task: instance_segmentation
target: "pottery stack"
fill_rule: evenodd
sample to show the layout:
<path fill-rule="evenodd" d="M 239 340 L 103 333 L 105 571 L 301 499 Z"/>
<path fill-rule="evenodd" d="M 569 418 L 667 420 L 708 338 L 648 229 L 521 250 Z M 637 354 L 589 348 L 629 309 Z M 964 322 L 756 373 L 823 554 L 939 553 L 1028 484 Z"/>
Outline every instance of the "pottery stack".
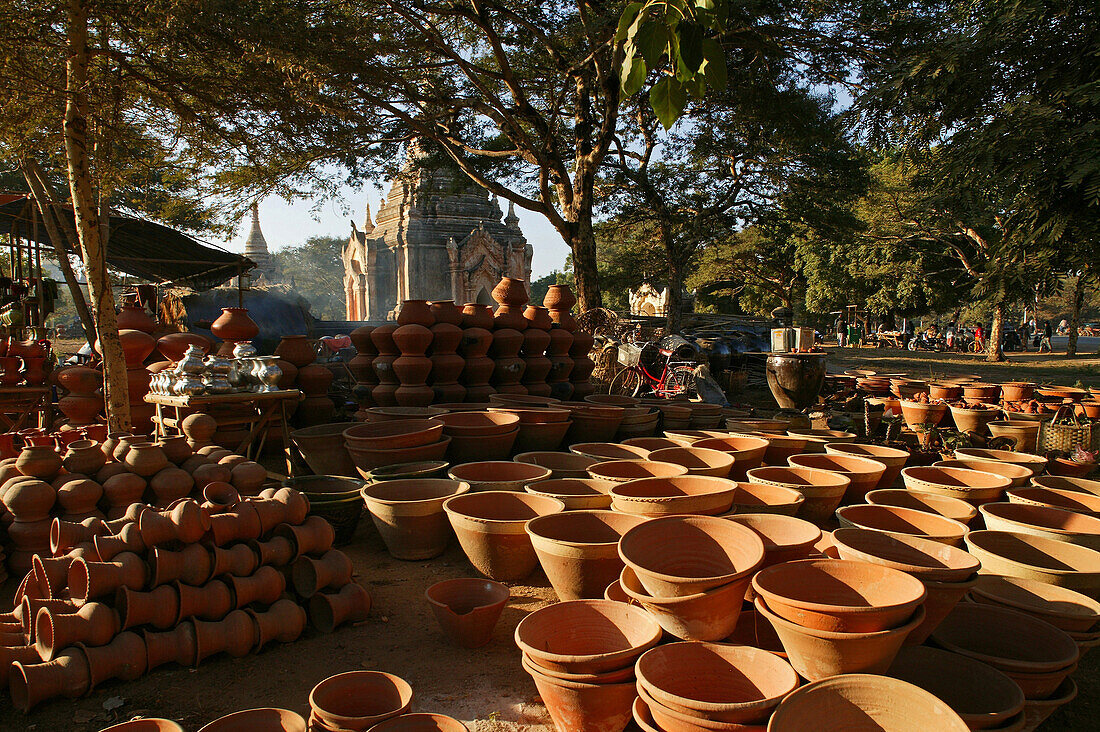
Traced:
<path fill-rule="evenodd" d="M 152 428 L 152 417 L 155 411 L 154 405 L 145 403 L 144 396 L 148 393 L 151 375 L 144 366 L 144 361 L 152 352 L 156 346 L 156 341 L 146 332 L 133 329 L 121 329 L 119 335 L 126 363 L 128 387 L 132 424 L 134 429 L 148 433 Z M 94 347 L 97 353 L 103 354 L 98 339 Z"/>
<path fill-rule="evenodd" d="M 465 401 L 477 403 L 486 402 L 489 396 L 497 392 L 489 383 L 495 367 L 492 359 L 487 356 L 493 341 L 493 312 L 488 306 L 476 303 L 466 303 L 463 307 L 461 324 L 463 331 L 458 351 L 464 360 L 464 366 L 461 376 L 461 382 L 466 388 Z"/>
<path fill-rule="evenodd" d="M 498 393 L 525 395 L 528 390 L 520 383 L 524 377 L 525 362 L 519 355 L 524 343 L 523 331 L 527 328 L 528 322 L 523 313 L 529 298 L 524 281 L 504 276 L 491 295 L 499 305 L 494 314 L 494 330 L 493 341 L 489 351 L 495 365 L 491 382 Z"/>
<path fill-rule="evenodd" d="M 351 393 L 359 406 L 359 411 L 355 414 L 355 418 L 364 422 L 366 418 L 365 410 L 375 405 L 373 397 L 373 391 L 378 382 L 378 378 L 373 368 L 373 362 L 379 353 L 371 337 L 373 326 L 362 326 L 353 330 L 350 335 L 356 350 L 356 354 L 347 365 L 356 382 Z"/>
<path fill-rule="evenodd" d="M 444 423 L 433 419 L 399 419 L 394 421 L 371 422 L 347 425 L 342 433 L 344 444 L 355 468 L 364 479 L 371 480 L 371 470 L 385 466 L 422 461 L 443 460 L 453 439 L 444 433 Z"/>
<path fill-rule="evenodd" d="M 274 354 L 280 357 L 280 368 L 283 362 L 289 363 L 295 376 L 292 386 L 297 388 L 304 394 L 294 413 L 294 422 L 301 427 L 307 427 L 331 422 L 335 412 L 335 406 L 328 394 L 329 388 L 334 377 L 332 371 L 324 365 L 315 362 L 317 356 L 315 342 L 306 335 L 284 336 Z"/>
<path fill-rule="evenodd" d="M 375 373 L 377 383 L 372 390 L 372 398 L 375 404 L 380 407 L 390 407 L 397 406 L 395 394 L 400 383 L 393 369 L 393 362 L 402 354 L 393 339 L 393 334 L 398 327 L 397 323 L 385 323 L 371 330 L 370 338 L 378 354 L 372 361 L 372 367 Z"/>
<path fill-rule="evenodd" d="M 104 403 L 102 391 L 103 377 L 102 372 L 83 366 L 69 366 L 59 370 L 56 375 L 57 384 L 66 392 L 58 400 L 58 409 L 66 416 L 68 427 L 81 427 L 95 422 L 99 414 L 103 411 Z"/>
<path fill-rule="evenodd" d="M 392 339 L 400 354 L 391 365 L 399 384 L 393 395 L 398 407 L 422 407 L 431 404 L 435 397 L 435 392 L 427 383 L 433 367 L 432 361 L 426 354 L 433 342 L 433 333 L 431 329 L 436 321 L 427 300 L 407 300 L 402 303 L 397 319 L 398 327 L 392 332 Z"/>
<path fill-rule="evenodd" d="M 548 310 L 544 307 L 530 305 L 524 312 L 526 327 L 523 331 L 524 340 L 521 352 L 524 362 L 522 384 L 531 396 L 548 397 L 552 394 L 547 379 L 553 363 L 545 355 L 551 341 L 550 331 L 553 323 Z"/>

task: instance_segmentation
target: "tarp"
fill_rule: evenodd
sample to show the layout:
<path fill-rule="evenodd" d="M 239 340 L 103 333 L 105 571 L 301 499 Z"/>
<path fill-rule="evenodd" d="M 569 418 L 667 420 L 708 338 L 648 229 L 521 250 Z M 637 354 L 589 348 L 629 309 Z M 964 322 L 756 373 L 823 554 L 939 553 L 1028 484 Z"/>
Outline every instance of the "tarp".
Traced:
<path fill-rule="evenodd" d="M 122 215 L 111 215 L 106 258 L 109 267 L 153 283 L 185 285 L 195 290 L 206 290 L 223 283 L 235 276 L 256 266 L 252 261 L 240 255 L 203 243 L 180 231 L 154 222 Z M 0 233 L 36 241 L 43 246 L 53 246 L 40 218 L 36 228 L 32 220 L 33 202 L 27 196 L 0 194 Z M 64 209 L 71 214 L 71 206 Z M 73 254 L 80 254 L 70 248 Z"/>

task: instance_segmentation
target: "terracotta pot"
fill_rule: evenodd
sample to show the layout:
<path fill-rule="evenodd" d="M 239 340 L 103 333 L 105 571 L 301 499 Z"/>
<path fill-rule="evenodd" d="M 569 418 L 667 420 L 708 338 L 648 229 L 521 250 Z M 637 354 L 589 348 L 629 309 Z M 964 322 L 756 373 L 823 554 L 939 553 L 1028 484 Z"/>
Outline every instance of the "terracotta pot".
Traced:
<path fill-rule="evenodd" d="M 37 386 L 41 385 L 46 381 L 48 368 L 46 363 L 46 359 L 41 357 L 25 357 L 22 359 L 24 364 L 22 376 L 27 386 Z"/>
<path fill-rule="evenodd" d="M 980 561 L 961 549 L 925 538 L 856 528 L 840 528 L 832 533 L 832 541 L 842 559 L 873 563 L 908 573 L 922 580 L 953 583 L 967 580 L 981 567 Z"/>
<path fill-rule="evenodd" d="M 905 573 L 888 567 L 857 561 L 809 559 L 784 563 L 761 570 L 752 580 L 753 590 L 765 600 L 769 609 L 779 617 L 808 629 L 842 633 L 869 633 L 891 629 L 904 623 L 925 599 L 926 591 L 921 582 Z"/>
<path fill-rule="evenodd" d="M 93 538 L 93 544 L 101 562 L 109 562 L 121 553 L 144 553 L 146 545 L 141 535 L 139 522 L 132 519 L 127 515 L 117 521 L 119 525 L 118 534 L 100 535 Z M 140 511 L 148 510 L 144 504 L 135 503 L 130 505 L 140 507 Z M 108 526 L 113 526 L 116 522 L 112 521 Z"/>
<path fill-rule="evenodd" d="M 304 630 L 306 622 L 306 614 L 304 609 L 292 600 L 282 599 L 273 602 L 267 611 L 261 613 L 254 610 L 247 611 L 257 626 L 257 638 L 254 651 L 258 652 L 263 646 L 272 641 L 283 643 L 292 642 L 298 638 Z"/>
<path fill-rule="evenodd" d="M 1005 436 L 1015 440 L 1015 449 L 1025 452 L 1033 452 L 1036 448 L 1037 438 L 1040 427 L 1040 422 L 1012 421 L 995 421 L 988 422 L 986 426 L 994 438 Z"/>
<path fill-rule="evenodd" d="M 491 638 L 492 632 L 510 595 L 509 589 L 504 585 L 488 580 L 469 578 L 458 578 L 435 583 L 425 591 L 425 596 L 445 635 L 460 647 L 475 648 L 486 645 Z"/>
<path fill-rule="evenodd" d="M 68 472 L 89 475 L 93 475 L 101 469 L 106 461 L 105 457 L 99 444 L 89 440 L 79 440 L 70 443 L 63 459 L 63 466 Z"/>
<path fill-rule="evenodd" d="M 947 704 L 923 689 L 906 682 L 878 675 L 860 673 L 809 683 L 792 693 L 780 703 L 773 714 L 769 727 L 778 730 L 813 729 L 822 732 L 871 732 L 875 730 L 890 730 L 894 732 L 919 732 L 928 728 L 929 720 L 935 719 L 935 728 L 944 732 L 965 732 L 967 725 Z"/>
<path fill-rule="evenodd" d="M 610 482 L 591 479 L 575 478 L 545 480 L 525 488 L 527 493 L 552 497 L 564 503 L 566 511 L 583 510 L 602 510 L 611 508 L 612 498 L 608 492 L 614 484 Z"/>
<path fill-rule="evenodd" d="M 806 628 L 777 616 L 769 610 L 763 598 L 758 596 L 754 602 L 756 610 L 771 623 L 779 637 L 793 667 L 806 679 L 814 681 L 841 674 L 866 673 L 883 673 L 888 669 L 909 633 L 925 620 L 925 612 L 921 607 L 906 624 L 886 630 L 864 633 L 840 633 Z"/>
<path fill-rule="evenodd" d="M 19 661 L 23 666 L 41 663 L 41 659 L 35 646 L 31 644 L 21 646 L 6 646 L 0 647 L 0 683 L 7 685 L 12 664 Z"/>
<path fill-rule="evenodd" d="M 370 474 L 373 469 L 401 463 L 437 460 L 444 457 L 451 443 L 451 437 L 444 435 L 438 442 L 411 448 L 404 448 L 389 450 L 366 450 L 348 446 L 348 451 L 359 474 L 366 479 L 370 479 Z"/>
<path fill-rule="evenodd" d="M 9 681 L 12 705 L 26 712 L 43 701 L 59 696 L 78 698 L 90 689 L 90 673 L 85 655 L 77 647 L 67 650 L 51 661 L 43 663 L 26 663 L 17 661 L 12 664 Z"/>
<path fill-rule="evenodd" d="M 290 564 L 295 557 L 295 548 L 291 541 L 284 537 L 277 536 L 265 542 L 250 540 L 248 544 L 256 554 L 261 566 L 269 566 L 282 567 Z"/>
<path fill-rule="evenodd" d="M 364 486 L 362 492 L 365 504 L 391 556 L 405 560 L 421 560 L 439 556 L 446 549 L 451 533 L 443 507 L 444 502 L 451 497 L 465 493 L 469 490 L 469 484 L 460 481 L 439 479 L 385 481 Z"/>
<path fill-rule="evenodd" d="M 121 620 L 121 631 L 147 624 L 161 630 L 169 629 L 175 625 L 179 610 L 179 596 L 175 586 L 164 585 L 148 592 L 140 592 L 124 587 L 118 590 L 115 597 L 115 605 Z"/>
<path fill-rule="evenodd" d="M 222 313 L 210 326 L 211 333 L 216 337 L 226 341 L 239 342 L 253 340 L 259 333 L 259 327 L 249 316 L 247 308 L 230 308 L 222 308 Z"/>
<path fill-rule="evenodd" d="M 354 581 L 347 584 L 336 593 L 318 593 L 309 599 L 309 614 L 311 621 L 318 630 L 327 633 L 345 623 L 357 623 L 368 617 L 372 602 L 369 592 Z"/>
<path fill-rule="evenodd" d="M 619 552 L 626 565 L 632 569 L 647 592 L 656 597 L 680 597 L 695 594 L 733 582 L 750 575 L 763 563 L 764 544 L 757 534 L 749 528 L 718 518 L 697 516 L 669 516 L 650 520 L 631 529 L 620 539 Z"/>
<path fill-rule="evenodd" d="M 228 548 L 216 547 L 211 548 L 213 561 L 212 570 L 212 576 L 231 575 L 241 577 L 250 576 L 258 566 L 258 558 L 246 542 L 234 544 Z"/>
<path fill-rule="evenodd" d="M 102 562 L 88 561 L 82 558 L 73 562 L 69 570 L 68 586 L 73 599 L 79 603 L 100 597 L 112 595 L 118 588 L 143 589 L 148 575 L 148 569 L 141 557 L 132 552 L 122 552 L 109 561 Z"/>
<path fill-rule="evenodd" d="M 715 450 L 697 448 L 693 446 L 662 449 L 649 454 L 646 460 L 682 465 L 688 469 L 688 474 L 726 478 L 732 473 L 734 464 L 734 457 L 728 453 Z"/>
<path fill-rule="evenodd" d="M 1032 485 L 1046 488 L 1080 492 L 1095 495 L 1100 495 L 1100 481 L 1082 478 L 1044 475 L 1032 478 Z"/>
<path fill-rule="evenodd" d="M 381 723 L 372 728 L 375 732 L 468 732 L 468 727 L 457 720 L 446 715 L 426 713 L 416 713 L 412 714 L 404 714 Z"/>
<path fill-rule="evenodd" d="M 556 729 L 562 732 L 584 732 L 592 730 L 620 730 L 626 727 L 632 716 L 632 709 L 636 694 L 633 682 L 610 684 L 589 684 L 556 679 L 541 672 L 525 659 L 523 663 L 524 669 L 531 675 L 553 721 Z"/>
<path fill-rule="evenodd" d="M 1092 632 L 1100 618 L 1100 602 L 1081 593 L 1061 587 L 1032 580 L 983 574 L 970 591 L 970 597 L 973 601 L 1017 610 L 1047 622 L 1070 634 Z"/>
<path fill-rule="evenodd" d="M 193 624 L 188 620 L 175 626 L 173 630 L 160 633 L 148 631 L 143 631 L 143 637 L 146 646 L 147 660 L 147 669 L 150 671 L 166 663 L 174 662 L 180 665 L 190 666 L 195 664 L 195 658 L 197 647 L 197 643 Z"/>
<path fill-rule="evenodd" d="M 917 466 L 903 469 L 902 475 L 906 489 L 956 498 L 976 505 L 997 500 L 1013 482 L 1010 478 L 992 473 L 953 467 Z"/>
<path fill-rule="evenodd" d="M 549 310 L 558 310 L 567 312 L 573 308 L 577 301 L 569 286 L 564 284 L 558 284 L 554 285 L 550 285 L 542 304 Z"/>
<path fill-rule="evenodd" d="M 140 677 L 145 673 L 147 666 L 147 652 L 142 637 L 132 632 L 122 632 L 106 645 L 91 646 L 83 643 L 77 644 L 87 659 L 89 670 L 90 684 L 89 688 L 93 688 L 105 681 L 116 679 L 131 681 Z"/>
<path fill-rule="evenodd" d="M 955 452 L 955 457 L 961 459 L 973 459 L 991 462 L 1005 462 L 1024 467 L 1032 471 L 1035 476 L 1043 472 L 1047 464 L 1047 459 L 1041 456 L 1027 453 L 978 448 L 958 448 Z"/>
<path fill-rule="evenodd" d="M 578 478 L 587 478 L 587 468 L 598 463 L 600 459 L 579 455 L 550 451 L 533 451 L 518 454 L 512 459 L 516 462 L 536 465 L 551 470 L 551 479 Z"/>
<path fill-rule="evenodd" d="M 611 460 L 595 464 L 587 469 L 589 476 L 595 479 L 613 482 L 618 484 L 645 479 L 669 480 L 687 476 L 687 468 L 681 465 L 644 460 L 634 459 L 630 460 Z"/>
<path fill-rule="evenodd" d="M 681 643 L 668 644 L 649 650 L 638 659 L 636 670 L 639 686 L 657 703 L 683 715 L 707 721 L 747 724 L 764 723 L 782 699 L 800 685 L 798 676 L 786 661 L 760 649 L 705 643 Z"/>
<path fill-rule="evenodd" d="M 812 523 L 789 516 L 767 513 L 747 513 L 727 517 L 732 521 L 748 527 L 759 535 L 764 544 L 765 552 L 763 567 L 808 558 L 814 551 L 814 547 L 822 536 L 821 531 Z"/>
<path fill-rule="evenodd" d="M 343 439 L 348 446 L 360 450 L 393 450 L 418 447 L 435 443 L 440 440 L 446 424 L 440 419 L 410 419 L 384 422 L 371 422 L 348 427 L 342 432 Z M 451 415 L 440 415 L 444 417 Z"/>
<path fill-rule="evenodd" d="M 315 342 L 307 335 L 283 335 L 273 354 L 289 362 L 299 369 L 313 363 L 316 358 Z"/>
<path fill-rule="evenodd" d="M 212 345 L 209 339 L 201 335 L 184 331 L 167 334 L 157 340 L 157 348 L 167 361 L 174 362 L 180 361 L 191 346 L 198 346 L 204 355 L 211 353 Z"/>
<path fill-rule="evenodd" d="M 225 582 L 218 580 L 212 580 L 200 587 L 191 586 L 177 582 L 175 586 L 179 595 L 180 604 L 177 624 L 189 618 L 196 618 L 208 620 L 218 620 L 224 618 L 233 608 L 234 603 L 229 586 Z"/>
<path fill-rule="evenodd" d="M 977 509 L 971 504 L 956 498 L 901 489 L 882 489 L 869 492 L 866 497 L 868 504 L 901 507 L 931 513 L 947 517 L 968 525 L 977 514 Z"/>
<path fill-rule="evenodd" d="M 299 449 L 306 462 L 316 475 L 329 475 L 354 477 L 356 473 L 355 468 L 340 436 L 347 427 L 347 423 L 334 423 L 313 426 L 291 432 L 291 439 Z"/>
<path fill-rule="evenodd" d="M 57 499 L 57 491 L 48 483 L 41 480 L 30 479 L 20 481 L 7 488 L 3 494 L 3 503 L 17 521 L 28 523 L 41 521 L 47 519 Z M 45 449 L 56 455 L 51 448 L 24 448 L 24 454 L 29 450 Z"/>
<path fill-rule="evenodd" d="M 327 678 L 312 689 L 309 698 L 312 711 L 324 724 L 342 729 L 365 730 L 387 719 L 401 715 L 410 707 L 413 695 L 412 687 L 401 678 L 391 674 L 375 671 L 351 671 Z"/>
<path fill-rule="evenodd" d="M 967 594 L 979 579 L 975 576 L 969 579 L 959 582 L 940 582 L 928 580 L 922 580 L 927 592 L 924 607 L 926 615 L 925 620 L 911 632 L 904 644 L 908 646 L 923 644 L 944 619 Z"/>
<path fill-rule="evenodd" d="M 171 466 L 159 471 L 149 479 L 148 487 L 154 494 L 156 498 L 156 505 L 161 508 L 165 508 L 176 501 L 189 495 L 193 489 L 194 481 L 190 474 L 179 468 Z"/>
<path fill-rule="evenodd" d="M 874 459 L 838 454 L 807 454 L 791 456 L 787 461 L 791 466 L 824 470 L 845 476 L 851 481 L 844 495 L 844 502 L 857 503 L 863 500 L 867 491 L 875 489 L 886 470 L 886 465 Z"/>
<path fill-rule="evenodd" d="M 986 529 L 1038 536 L 1047 539 L 1079 545 L 1100 551 L 1100 519 L 1060 508 L 1012 503 L 987 503 L 980 507 Z"/>
<path fill-rule="evenodd" d="M 75 558 L 66 556 L 54 557 L 45 557 L 36 554 L 32 559 L 34 578 L 38 583 L 40 589 L 46 600 L 62 598 L 66 594 L 68 570 Z M 28 616 L 24 629 L 28 632 L 33 633 L 33 624 Z"/>
<path fill-rule="evenodd" d="M 35 645 L 41 658 L 46 661 L 54 660 L 61 651 L 79 642 L 95 645 L 105 645 L 120 631 L 120 622 L 117 612 L 108 605 L 97 602 L 85 603 L 78 611 L 71 613 L 57 613 L 48 608 L 41 608 L 35 619 Z"/>
<path fill-rule="evenodd" d="M 645 609 L 669 635 L 686 640 L 709 641 L 720 640 L 730 635 L 738 625 L 742 602 L 751 577 L 747 576 L 724 585 L 694 594 L 676 597 L 657 597 L 648 592 L 638 580 L 637 575 L 631 567 L 627 566 L 622 570 L 618 584 L 627 601 Z"/>
<path fill-rule="evenodd" d="M 306 720 L 296 713 L 285 709 L 269 708 L 245 710 L 228 714 L 213 721 L 201 728 L 199 732 L 306 732 L 307 728 Z"/>
<path fill-rule="evenodd" d="M 254 461 L 244 460 L 233 466 L 231 470 L 231 482 L 242 496 L 253 496 L 258 494 L 262 486 L 267 482 L 268 476 L 266 468 Z"/>
<path fill-rule="evenodd" d="M 224 579 L 231 589 L 234 601 L 234 607 L 239 609 L 257 602 L 267 605 L 275 603 L 282 595 L 286 588 L 286 580 L 281 572 L 270 566 L 264 566 L 256 570 L 249 576 L 230 575 Z"/>
<path fill-rule="evenodd" d="M 632 665 L 640 655 L 657 644 L 661 637 L 661 627 L 641 608 L 602 599 L 564 601 L 536 610 L 522 619 L 515 629 L 515 642 L 533 664 L 552 671 L 576 674 L 594 674 L 616 670 Z"/>
<path fill-rule="evenodd" d="M 73 547 L 80 543 L 91 541 L 95 535 L 108 533 L 109 531 L 105 524 L 99 518 L 90 518 L 81 523 L 77 523 L 56 519 L 51 522 L 50 545 L 51 551 L 56 555 L 66 554 Z"/>
<path fill-rule="evenodd" d="M 616 461 L 646 461 L 652 451 L 639 446 L 604 442 L 590 442 L 586 443 L 575 443 L 570 446 L 570 452 L 582 456 L 596 459 L 601 462 Z M 683 445 L 674 445 L 678 447 Z"/>
<path fill-rule="evenodd" d="M 534 518 L 527 522 L 526 527 L 538 559 L 560 600 L 599 599 L 608 585 L 618 577 L 624 565 L 617 552 L 619 539 L 630 529 L 644 521 L 643 517 L 627 516 L 608 511 L 571 511 Z"/>
<path fill-rule="evenodd" d="M 212 575 L 213 562 L 210 550 L 199 544 L 190 544 L 177 551 L 170 551 L 158 546 L 152 550 L 150 558 L 150 587 L 156 587 L 179 580 L 188 585 L 197 586 L 206 583 Z"/>
<path fill-rule="evenodd" d="M 669 478 L 659 477 L 638 479 L 613 484 L 609 490 L 612 501 L 612 509 L 624 513 L 649 517 L 683 514 L 721 514 L 730 508 L 738 484 L 727 479 L 698 475 L 682 475 Z M 590 469 L 590 474 L 600 474 L 601 467 L 607 463 L 597 465 Z M 640 463 L 646 466 L 663 465 L 659 463 Z"/>
<path fill-rule="evenodd" d="M 213 541 L 217 546 L 223 546 L 235 541 L 260 538 L 262 527 L 259 515 L 253 507 L 247 502 L 240 502 L 231 510 L 214 515 L 210 517 L 210 530 Z"/>
<path fill-rule="evenodd" d="M 217 431 L 218 425 L 217 420 L 208 414 L 196 413 L 185 417 L 181 424 L 181 430 L 188 439 L 190 445 L 195 449 L 208 444 L 211 437 Z"/>
<path fill-rule="evenodd" d="M 24 475 L 51 480 L 62 467 L 62 458 L 51 445 L 49 446 L 25 447 L 16 460 L 15 467 Z"/>
<path fill-rule="evenodd" d="M 939 515 L 911 509 L 863 504 L 843 507 L 837 510 L 837 517 L 842 527 L 864 528 L 883 532 L 893 535 L 921 536 L 954 546 L 960 546 L 968 530 L 965 524 Z"/>
<path fill-rule="evenodd" d="M 67 392 L 81 394 L 93 394 L 103 386 L 103 376 L 101 372 L 92 368 L 81 366 L 68 366 L 58 369 L 55 373 L 56 382 Z"/>
<path fill-rule="evenodd" d="M 484 461 L 457 465 L 448 472 L 449 478 L 470 484 L 470 492 L 495 491 L 522 491 L 525 486 L 537 483 L 550 477 L 551 470 L 534 465 L 505 461 Z"/>
<path fill-rule="evenodd" d="M 948 405 L 944 403 L 932 404 L 921 403 L 902 399 L 901 404 L 902 414 L 908 427 L 913 430 L 926 425 L 938 425 L 948 413 Z"/>
<path fill-rule="evenodd" d="M 782 486 L 759 483 L 738 483 L 733 495 L 733 502 L 728 515 L 766 513 L 793 517 L 798 514 L 806 498 L 800 491 Z"/>
<path fill-rule="evenodd" d="M 252 617 L 242 610 L 232 610 L 221 621 L 213 622 L 193 620 L 196 639 L 196 665 L 206 658 L 220 652 L 225 652 L 234 657 L 240 657 L 249 653 L 255 642 L 256 627 Z"/>
<path fill-rule="evenodd" d="M 531 518 L 564 510 L 564 503 L 548 497 L 505 491 L 484 491 L 455 496 L 444 502 L 443 507 L 465 553 L 473 566 L 485 576 L 498 581 L 516 581 L 529 575 L 537 566 L 538 560 L 524 525 Z"/>
<path fill-rule="evenodd" d="M 324 589 L 341 587 L 351 581 L 352 567 L 350 559 L 340 550 L 329 550 L 319 560 L 308 557 L 299 557 L 292 566 L 292 578 L 295 591 L 299 596 L 307 598 Z"/>
<path fill-rule="evenodd" d="M 193 451 L 185 436 L 165 436 L 160 438 L 155 444 L 162 450 L 171 463 L 176 465 L 180 465 L 193 455 Z"/>

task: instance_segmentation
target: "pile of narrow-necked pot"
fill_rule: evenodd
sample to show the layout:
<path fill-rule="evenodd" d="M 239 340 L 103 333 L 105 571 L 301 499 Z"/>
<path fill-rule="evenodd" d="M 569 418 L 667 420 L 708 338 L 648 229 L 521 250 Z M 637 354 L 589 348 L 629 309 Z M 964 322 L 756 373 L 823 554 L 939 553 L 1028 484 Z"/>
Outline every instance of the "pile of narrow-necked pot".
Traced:
<path fill-rule="evenodd" d="M 364 620 L 370 608 L 370 595 L 352 579 L 352 563 L 342 552 L 331 549 L 334 531 L 324 519 L 309 515 L 309 501 L 298 491 L 285 487 L 265 489 L 256 497 L 224 499 L 224 503 L 181 498 L 162 510 L 135 501 L 121 518 L 109 521 L 94 516 L 77 523 L 54 517 L 49 533 L 52 553 L 34 554 L 32 567 L 16 592 L 14 611 L 3 616 L 4 637 L 0 653 L 0 682 L 9 685 L 14 705 L 26 711 L 45 700 L 60 695 L 79 697 L 109 679 L 132 680 L 169 661 L 193 667 L 218 652 L 240 657 L 274 640 L 285 644 L 298 638 L 306 625 L 306 603 L 314 626 L 326 633 L 343 623 Z"/>

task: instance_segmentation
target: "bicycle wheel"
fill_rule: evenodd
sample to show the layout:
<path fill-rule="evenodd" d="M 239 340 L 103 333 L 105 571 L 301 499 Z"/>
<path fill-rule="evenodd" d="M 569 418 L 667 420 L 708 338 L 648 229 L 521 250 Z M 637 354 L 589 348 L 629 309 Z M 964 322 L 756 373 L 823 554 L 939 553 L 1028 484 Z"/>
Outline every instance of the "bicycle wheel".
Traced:
<path fill-rule="evenodd" d="M 621 370 L 614 376 L 609 386 L 609 394 L 614 395 L 635 397 L 642 391 L 643 381 L 642 375 L 636 370 L 628 367 Z"/>
<path fill-rule="evenodd" d="M 970 353 L 980 353 L 984 351 L 984 349 L 980 343 L 976 341 L 972 341 L 968 348 Z"/>
<path fill-rule="evenodd" d="M 694 370 L 688 366 L 679 366 L 674 368 L 669 372 L 666 387 L 667 393 L 672 396 L 678 396 L 683 395 L 690 396 L 694 396 L 696 392 L 695 377 Z"/>

